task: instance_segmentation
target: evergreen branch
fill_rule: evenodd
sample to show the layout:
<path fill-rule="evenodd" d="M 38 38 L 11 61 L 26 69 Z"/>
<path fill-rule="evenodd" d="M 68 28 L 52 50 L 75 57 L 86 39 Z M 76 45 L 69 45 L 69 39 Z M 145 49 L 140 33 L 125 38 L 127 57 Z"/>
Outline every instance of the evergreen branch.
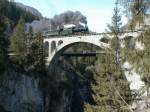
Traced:
<path fill-rule="evenodd" d="M 131 112 L 133 112 L 132 108 L 131 107 L 124 99 L 120 94 L 118 90 L 114 87 L 115 88 L 118 95 L 127 106 Z"/>

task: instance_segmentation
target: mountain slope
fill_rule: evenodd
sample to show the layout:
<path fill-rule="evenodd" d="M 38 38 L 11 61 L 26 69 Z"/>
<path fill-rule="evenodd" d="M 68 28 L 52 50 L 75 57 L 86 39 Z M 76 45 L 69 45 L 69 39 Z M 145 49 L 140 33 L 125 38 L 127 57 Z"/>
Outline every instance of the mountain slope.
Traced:
<path fill-rule="evenodd" d="M 34 15 L 40 17 L 38 18 L 42 18 L 42 14 L 36 9 L 32 7 L 25 5 L 21 3 L 16 2 L 16 6 L 17 6 L 28 12 L 29 12 Z"/>

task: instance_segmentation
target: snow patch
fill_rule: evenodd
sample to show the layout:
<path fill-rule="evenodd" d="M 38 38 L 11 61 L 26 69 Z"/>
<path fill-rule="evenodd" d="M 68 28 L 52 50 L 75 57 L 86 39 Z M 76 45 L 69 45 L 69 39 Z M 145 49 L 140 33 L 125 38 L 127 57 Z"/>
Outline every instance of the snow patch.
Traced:
<path fill-rule="evenodd" d="M 123 65 L 123 68 L 127 69 L 131 69 L 131 67 L 132 67 L 130 63 L 126 61 Z"/>
<path fill-rule="evenodd" d="M 130 89 L 133 90 L 138 90 L 145 85 L 144 84 L 144 83 L 141 79 L 140 75 L 135 72 L 136 71 L 131 71 L 131 73 L 127 72 L 125 72 L 126 77 L 127 79 L 130 83 Z"/>
<path fill-rule="evenodd" d="M 144 50 L 144 44 L 141 42 L 137 41 L 136 43 L 136 47 L 135 45 L 136 49 L 143 50 Z"/>
<path fill-rule="evenodd" d="M 127 61 L 123 64 L 123 68 L 127 71 L 125 71 L 125 75 L 127 79 L 130 83 L 130 89 L 133 90 L 138 90 L 145 85 L 144 84 L 144 83 L 141 79 L 140 74 L 137 74 L 134 70 L 128 71 L 128 70 L 132 68 L 132 65 Z"/>

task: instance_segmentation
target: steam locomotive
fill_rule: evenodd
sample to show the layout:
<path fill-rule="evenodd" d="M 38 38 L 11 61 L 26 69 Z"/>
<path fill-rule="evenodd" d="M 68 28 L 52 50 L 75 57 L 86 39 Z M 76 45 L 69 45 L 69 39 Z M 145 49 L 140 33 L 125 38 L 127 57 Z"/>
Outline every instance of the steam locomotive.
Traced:
<path fill-rule="evenodd" d="M 88 34 L 89 32 L 89 30 L 87 26 L 86 25 L 84 26 L 77 26 L 73 25 L 71 26 L 67 26 L 62 28 L 58 28 L 60 29 L 53 31 L 49 31 L 43 33 L 45 34 L 43 35 L 52 37 L 55 36 L 64 36 L 73 35 Z"/>

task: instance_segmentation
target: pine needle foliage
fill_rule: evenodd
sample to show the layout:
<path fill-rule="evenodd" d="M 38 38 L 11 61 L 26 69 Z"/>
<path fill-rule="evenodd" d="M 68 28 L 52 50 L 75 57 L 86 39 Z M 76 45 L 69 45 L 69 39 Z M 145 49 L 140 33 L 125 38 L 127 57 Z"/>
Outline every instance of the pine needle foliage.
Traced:
<path fill-rule="evenodd" d="M 102 54 L 98 55 L 98 60 L 96 64 L 96 70 L 94 74 L 95 84 L 92 85 L 93 89 L 93 90 L 95 94 L 93 95 L 96 102 L 96 105 L 94 106 L 86 105 L 86 112 L 132 112 L 132 109 L 130 108 L 131 98 L 131 92 L 129 87 L 129 83 L 126 78 L 124 72 L 122 68 L 121 56 L 120 52 L 121 48 L 120 45 L 120 41 L 119 36 L 121 31 L 120 30 L 122 24 L 121 23 L 121 17 L 119 14 L 119 10 L 117 2 L 116 4 L 116 8 L 115 6 L 114 11 L 112 19 L 112 23 L 113 24 L 109 25 L 108 24 L 109 32 L 112 32 L 113 39 L 112 37 L 110 47 L 109 49 L 106 49 L 105 54 Z"/>

